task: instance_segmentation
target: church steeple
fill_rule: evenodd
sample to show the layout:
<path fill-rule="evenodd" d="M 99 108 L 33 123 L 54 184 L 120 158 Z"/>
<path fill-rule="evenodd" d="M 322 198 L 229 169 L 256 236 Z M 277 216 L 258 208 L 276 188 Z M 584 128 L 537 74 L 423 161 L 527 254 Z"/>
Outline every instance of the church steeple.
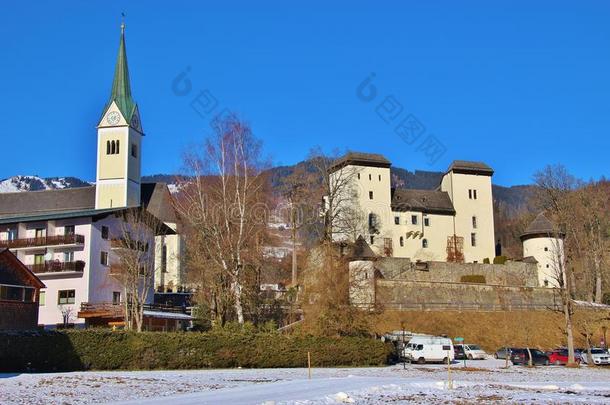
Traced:
<path fill-rule="evenodd" d="M 106 104 L 98 126 L 96 193 L 96 209 L 123 207 L 140 206 L 141 180 L 140 168 L 141 164 L 141 148 L 143 135 L 139 115 L 138 107 L 132 98 L 125 42 L 125 27 L 124 22 L 121 26 L 121 34 L 110 98 Z"/>
<path fill-rule="evenodd" d="M 123 117 L 124 122 L 138 130 L 139 120 L 137 116 L 134 123 L 133 116 L 137 114 L 137 105 L 132 97 L 125 41 L 125 22 L 121 23 L 121 32 L 119 46 L 110 97 L 104 108 L 102 115 L 102 125 L 103 119 L 109 111 L 114 103 Z"/>

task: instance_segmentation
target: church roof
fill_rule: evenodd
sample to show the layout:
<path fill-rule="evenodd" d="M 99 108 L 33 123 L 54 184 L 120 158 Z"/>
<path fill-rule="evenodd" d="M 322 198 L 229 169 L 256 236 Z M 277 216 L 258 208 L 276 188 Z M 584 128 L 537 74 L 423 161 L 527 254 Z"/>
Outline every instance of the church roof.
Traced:
<path fill-rule="evenodd" d="M 126 121 L 130 124 L 131 118 L 136 109 L 136 104 L 132 97 L 131 92 L 130 80 L 127 59 L 124 30 L 126 25 L 122 24 L 119 48 L 110 98 L 103 112 L 102 116 L 108 109 L 114 100 Z"/>
<path fill-rule="evenodd" d="M 412 211 L 435 214 L 455 215 L 455 209 L 447 192 L 435 190 L 398 189 L 393 189 L 392 194 L 391 207 L 392 211 L 401 212 Z"/>
<path fill-rule="evenodd" d="M 563 236 L 563 234 L 557 230 L 556 226 L 541 212 L 536 217 L 529 225 L 526 229 L 521 235 L 522 240 L 528 239 L 534 237 L 548 237 L 552 235 L 556 235 Z"/>

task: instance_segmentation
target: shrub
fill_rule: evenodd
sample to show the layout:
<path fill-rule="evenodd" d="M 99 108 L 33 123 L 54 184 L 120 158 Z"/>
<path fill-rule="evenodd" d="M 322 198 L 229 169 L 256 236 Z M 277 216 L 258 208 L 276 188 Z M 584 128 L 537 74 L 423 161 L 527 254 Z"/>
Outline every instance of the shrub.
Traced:
<path fill-rule="evenodd" d="M 460 282 L 469 283 L 479 283 L 484 284 L 486 283 L 486 279 L 484 275 L 464 275 L 460 277 Z"/>
<path fill-rule="evenodd" d="M 99 330 L 79 330 L 47 332 L 0 333 L 0 371 L 53 371 L 139 369 L 190 369 L 244 367 L 251 368 L 274 367 L 304 367 L 307 362 L 307 351 L 311 352 L 312 364 L 317 367 L 340 366 L 367 366 L 387 364 L 391 353 L 391 347 L 377 340 L 353 337 L 331 338 L 327 337 L 299 336 L 257 332 L 249 329 L 243 330 L 214 329 L 208 333 L 152 332 L 137 333 L 124 331 Z"/>
<path fill-rule="evenodd" d="M 505 264 L 507 260 L 507 257 L 505 256 L 495 256 L 493 260 L 493 264 Z"/>

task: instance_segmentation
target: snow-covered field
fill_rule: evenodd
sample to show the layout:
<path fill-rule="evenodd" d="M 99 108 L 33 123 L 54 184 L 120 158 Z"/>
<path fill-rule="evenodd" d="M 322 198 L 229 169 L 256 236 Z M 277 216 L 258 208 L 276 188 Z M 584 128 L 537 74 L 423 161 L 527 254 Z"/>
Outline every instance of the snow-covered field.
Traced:
<path fill-rule="evenodd" d="M 409 403 L 435 404 L 456 403 L 610 403 L 610 368 L 592 368 L 569 369 L 553 366 L 530 369 L 516 365 L 504 370 L 503 360 L 491 360 L 469 361 L 465 369 L 462 363 L 452 365 L 453 389 L 447 388 L 447 368 L 440 365 L 408 365 L 404 370 L 402 365 L 374 368 L 341 368 L 313 369 L 312 380 L 307 380 L 307 369 L 264 369 L 116 372 L 84 372 L 45 374 L 0 374 L 0 404 L 75 404 L 98 403 L 153 404 L 335 404 L 347 403 L 368 404 Z"/>

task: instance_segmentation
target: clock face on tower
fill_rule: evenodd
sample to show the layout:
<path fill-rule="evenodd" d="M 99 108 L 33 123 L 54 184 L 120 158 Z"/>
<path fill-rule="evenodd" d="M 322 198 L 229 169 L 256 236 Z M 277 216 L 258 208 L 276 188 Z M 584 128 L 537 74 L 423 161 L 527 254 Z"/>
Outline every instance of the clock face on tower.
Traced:
<path fill-rule="evenodd" d="M 114 111 L 108 114 L 106 119 L 107 123 L 111 125 L 115 125 L 119 123 L 120 119 L 120 115 L 118 112 Z"/>

